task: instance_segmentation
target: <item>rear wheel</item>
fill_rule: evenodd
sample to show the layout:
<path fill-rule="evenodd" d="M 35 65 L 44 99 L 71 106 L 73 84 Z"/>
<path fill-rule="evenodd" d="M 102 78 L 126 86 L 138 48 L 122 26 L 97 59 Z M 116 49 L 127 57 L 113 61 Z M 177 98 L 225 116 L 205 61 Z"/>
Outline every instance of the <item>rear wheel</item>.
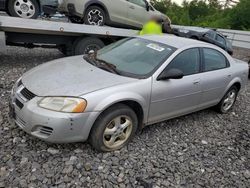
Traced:
<path fill-rule="evenodd" d="M 105 45 L 100 39 L 93 37 L 85 37 L 87 38 L 82 38 L 75 41 L 74 48 L 74 55 L 78 55 L 87 54 L 92 50 L 96 51 L 104 47 Z"/>
<path fill-rule="evenodd" d="M 103 26 L 106 22 L 106 16 L 105 11 L 101 8 L 97 6 L 90 6 L 86 11 L 84 17 L 84 23 L 90 25 L 94 25 Z"/>
<path fill-rule="evenodd" d="M 225 113 L 229 112 L 232 108 L 237 98 L 238 92 L 238 88 L 236 86 L 232 86 L 227 92 L 223 98 L 220 102 L 216 107 L 219 112 L 221 113 Z"/>
<path fill-rule="evenodd" d="M 24 18 L 28 18 L 35 19 L 39 16 L 40 10 L 40 8 L 38 2 L 35 0 L 9 0 L 8 7 L 8 12 L 11 16 Z"/>
<path fill-rule="evenodd" d="M 134 136 L 138 126 L 138 121 L 137 117 L 135 113 L 132 109 L 127 106 L 122 104 L 118 104 L 108 109 L 101 114 L 95 123 L 91 131 L 90 137 L 90 141 L 93 147 L 99 151 L 112 151 L 117 150 L 128 144 L 128 143 L 133 137 Z"/>

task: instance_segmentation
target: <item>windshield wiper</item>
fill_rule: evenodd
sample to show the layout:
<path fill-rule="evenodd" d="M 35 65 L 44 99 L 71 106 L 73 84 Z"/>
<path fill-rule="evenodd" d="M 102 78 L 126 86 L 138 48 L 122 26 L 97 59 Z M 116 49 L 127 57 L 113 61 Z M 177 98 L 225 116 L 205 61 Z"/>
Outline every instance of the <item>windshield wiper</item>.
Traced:
<path fill-rule="evenodd" d="M 90 55 L 84 55 L 83 58 L 85 60 L 89 63 L 95 66 L 96 66 L 96 62 L 92 60 L 89 56 Z"/>
<path fill-rule="evenodd" d="M 97 58 L 95 54 L 91 53 L 87 55 L 82 56 L 84 57 L 82 58 L 91 64 L 105 70 L 110 72 L 113 73 L 120 75 L 119 71 L 117 70 L 116 66 L 103 60 Z"/>
<path fill-rule="evenodd" d="M 97 63 L 96 64 L 98 67 L 106 70 L 113 73 L 120 75 L 119 71 L 117 70 L 116 66 L 103 60 L 97 58 L 95 59 Z"/>

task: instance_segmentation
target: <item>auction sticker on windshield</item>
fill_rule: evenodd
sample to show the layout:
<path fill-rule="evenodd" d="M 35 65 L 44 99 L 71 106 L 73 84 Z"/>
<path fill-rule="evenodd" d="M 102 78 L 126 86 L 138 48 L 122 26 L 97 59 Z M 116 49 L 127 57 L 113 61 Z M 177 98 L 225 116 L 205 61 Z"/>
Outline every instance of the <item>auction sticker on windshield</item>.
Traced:
<path fill-rule="evenodd" d="M 151 43 L 146 46 L 154 50 L 161 52 L 165 50 L 166 49 L 162 47 L 157 44 Z"/>

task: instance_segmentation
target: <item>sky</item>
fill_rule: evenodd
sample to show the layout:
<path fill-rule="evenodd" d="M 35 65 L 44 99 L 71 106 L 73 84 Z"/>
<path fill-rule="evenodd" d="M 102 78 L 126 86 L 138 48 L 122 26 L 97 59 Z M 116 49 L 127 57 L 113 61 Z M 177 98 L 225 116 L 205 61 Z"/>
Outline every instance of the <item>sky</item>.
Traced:
<path fill-rule="evenodd" d="M 172 0 L 172 1 L 178 3 L 176 4 L 182 5 L 180 4 L 184 1 L 182 0 Z M 187 0 L 190 1 L 192 0 Z"/>

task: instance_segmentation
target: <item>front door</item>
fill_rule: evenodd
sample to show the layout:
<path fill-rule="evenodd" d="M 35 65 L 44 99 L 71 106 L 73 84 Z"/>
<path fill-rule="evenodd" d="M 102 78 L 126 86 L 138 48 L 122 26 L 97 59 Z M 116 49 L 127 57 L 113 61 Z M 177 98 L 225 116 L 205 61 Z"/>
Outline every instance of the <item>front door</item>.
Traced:
<path fill-rule="evenodd" d="M 150 15 L 147 10 L 147 6 L 145 0 L 128 0 L 128 24 L 133 26 L 135 27 L 142 28 L 142 27 L 145 22 L 145 21 L 149 20 Z"/>
<path fill-rule="evenodd" d="M 152 92 L 150 109 L 148 122 L 151 123 L 171 118 L 189 113 L 196 110 L 199 104 L 201 96 L 200 72 L 201 68 L 200 57 L 200 50 L 197 48 L 192 48 L 182 52 L 174 58 L 166 68 L 167 70 L 174 69 L 179 69 L 184 73 L 184 77 L 181 79 L 173 79 L 157 81 L 155 77 L 152 84 Z"/>

